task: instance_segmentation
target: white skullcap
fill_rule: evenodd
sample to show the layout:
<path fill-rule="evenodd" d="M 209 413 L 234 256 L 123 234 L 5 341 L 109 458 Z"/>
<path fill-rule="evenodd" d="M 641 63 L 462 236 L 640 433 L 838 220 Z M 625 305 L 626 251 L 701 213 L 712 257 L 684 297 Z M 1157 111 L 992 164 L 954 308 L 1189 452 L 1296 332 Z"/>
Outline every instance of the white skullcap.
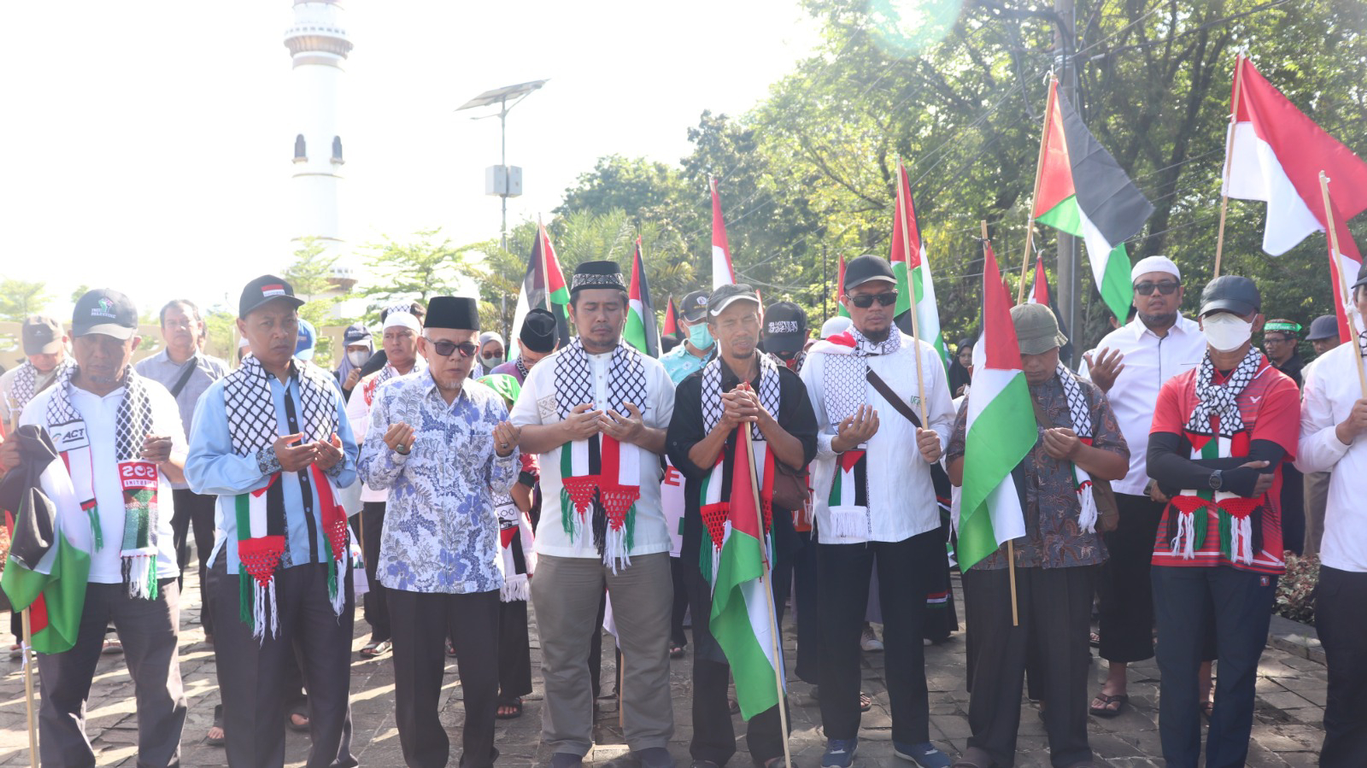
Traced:
<path fill-rule="evenodd" d="M 1155 255 L 1142 259 L 1132 267 L 1131 278 L 1132 284 L 1137 281 L 1141 275 L 1156 272 L 1170 274 L 1180 282 L 1181 278 L 1180 269 L 1169 257 Z"/>
<path fill-rule="evenodd" d="M 387 330 L 394 327 L 404 327 L 410 329 L 416 334 L 421 334 L 421 327 L 416 317 L 408 311 L 390 311 L 387 315 L 383 325 L 383 330 Z"/>
<path fill-rule="evenodd" d="M 822 326 L 820 335 L 822 339 L 827 339 L 832 336 L 841 334 L 846 331 L 852 326 L 852 322 L 851 318 L 842 316 L 837 316 L 828 319 Z"/>

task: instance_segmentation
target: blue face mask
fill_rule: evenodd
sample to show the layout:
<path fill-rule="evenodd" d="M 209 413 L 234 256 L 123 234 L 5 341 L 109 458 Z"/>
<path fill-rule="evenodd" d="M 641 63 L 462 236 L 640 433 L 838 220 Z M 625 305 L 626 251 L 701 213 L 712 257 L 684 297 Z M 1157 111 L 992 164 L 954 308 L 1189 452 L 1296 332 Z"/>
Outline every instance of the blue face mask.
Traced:
<path fill-rule="evenodd" d="M 710 348 L 714 343 L 713 337 L 706 323 L 700 322 L 689 327 L 689 342 L 696 348 L 702 350 Z"/>

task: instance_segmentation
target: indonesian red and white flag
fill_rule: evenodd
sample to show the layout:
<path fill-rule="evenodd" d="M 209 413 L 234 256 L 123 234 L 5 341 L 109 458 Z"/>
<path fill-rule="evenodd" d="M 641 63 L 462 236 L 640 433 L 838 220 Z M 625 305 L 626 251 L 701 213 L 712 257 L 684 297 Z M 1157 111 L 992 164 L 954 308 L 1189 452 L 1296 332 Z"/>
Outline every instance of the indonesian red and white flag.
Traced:
<path fill-rule="evenodd" d="M 712 265 L 713 289 L 735 282 L 731 258 L 721 206 L 717 189 L 717 183 L 714 178 L 710 183 L 712 202 Z"/>
<path fill-rule="evenodd" d="M 1230 111 L 1235 117 L 1230 127 L 1223 190 L 1229 197 L 1267 202 L 1267 216 L 1262 249 L 1272 256 L 1283 254 L 1312 233 L 1326 232 L 1326 213 L 1319 181 L 1320 171 L 1330 174 L 1340 250 L 1336 267 L 1355 277 L 1362 260 L 1345 224 L 1347 220 L 1367 209 L 1367 164 L 1302 112 L 1260 73 L 1247 58 L 1240 56 L 1237 60 Z M 1334 296 L 1339 296 L 1342 290 L 1338 275 L 1334 274 Z M 1339 307 L 1340 328 L 1344 327 L 1343 308 Z"/>

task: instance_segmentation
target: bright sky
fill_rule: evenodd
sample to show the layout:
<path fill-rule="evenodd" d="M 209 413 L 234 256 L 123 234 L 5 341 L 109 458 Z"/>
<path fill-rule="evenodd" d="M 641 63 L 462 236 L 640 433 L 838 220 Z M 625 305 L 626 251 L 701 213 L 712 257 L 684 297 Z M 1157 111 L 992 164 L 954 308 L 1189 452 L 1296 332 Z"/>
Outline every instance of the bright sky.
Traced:
<path fill-rule="evenodd" d="M 5 106 L 0 128 L 0 275 L 47 282 L 54 315 L 70 313 L 70 293 L 79 285 L 117 287 L 147 310 L 182 294 L 202 303 L 235 305 L 241 284 L 260 273 L 285 269 L 295 233 L 291 182 L 294 124 L 290 94 L 291 59 L 281 37 L 293 18 L 289 0 L 212 3 L 141 0 L 136 4 L 70 0 L 0 4 L 0 100 Z M 522 0 L 482 2 L 350 0 L 341 16 L 353 45 L 343 80 L 339 126 L 346 157 L 341 203 L 343 237 L 354 247 L 386 234 L 401 240 L 416 230 L 439 226 L 458 244 L 498 236 L 499 199 L 484 196 L 484 167 L 498 163 L 498 119 L 473 121 L 453 109 L 486 89 L 549 77 L 546 87 L 513 110 L 508 119 L 508 163 L 524 167 L 524 197 L 509 200 L 509 223 L 553 209 L 577 176 L 609 152 L 675 162 L 689 151 L 685 133 L 705 108 L 737 115 L 750 107 L 817 42 L 816 28 L 793 0 L 693 0 L 689 2 Z"/>

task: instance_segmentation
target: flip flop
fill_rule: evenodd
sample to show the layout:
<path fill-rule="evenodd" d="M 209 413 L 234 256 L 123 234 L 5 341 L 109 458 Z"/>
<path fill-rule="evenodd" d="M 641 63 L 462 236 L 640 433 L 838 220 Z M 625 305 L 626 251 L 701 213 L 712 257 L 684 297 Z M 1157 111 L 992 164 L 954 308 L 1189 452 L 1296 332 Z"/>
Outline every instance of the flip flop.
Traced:
<path fill-rule="evenodd" d="M 870 711 L 872 706 L 872 698 L 867 694 L 860 692 L 859 696 L 860 708 L 860 713 Z"/>
<path fill-rule="evenodd" d="M 510 713 L 496 713 L 496 719 L 505 720 L 514 719 L 520 717 L 523 713 L 523 705 L 521 697 L 518 697 L 509 702 L 500 702 L 497 706 L 501 708 L 507 707 L 515 710 Z"/>
<path fill-rule="evenodd" d="M 670 658 L 675 658 L 675 659 L 683 657 L 685 652 L 683 646 L 671 644 L 669 651 Z"/>
<path fill-rule="evenodd" d="M 388 640 L 367 643 L 358 653 L 364 658 L 374 658 L 389 652 L 392 648 L 392 642 Z"/>
<path fill-rule="evenodd" d="M 289 714 L 286 719 L 286 724 L 288 728 L 297 732 L 309 732 L 310 728 L 310 724 L 308 716 L 304 711 L 294 711 Z M 296 715 L 303 718 L 305 722 L 302 724 L 296 723 L 295 718 Z"/>
<path fill-rule="evenodd" d="M 1098 693 L 1094 698 L 1094 700 L 1103 702 L 1101 707 L 1089 706 L 1089 713 L 1094 716 L 1102 718 L 1112 718 L 1117 716 L 1128 702 L 1128 694 L 1109 695 L 1102 693 Z M 1118 705 L 1113 709 L 1110 707 L 1111 703 Z"/>

